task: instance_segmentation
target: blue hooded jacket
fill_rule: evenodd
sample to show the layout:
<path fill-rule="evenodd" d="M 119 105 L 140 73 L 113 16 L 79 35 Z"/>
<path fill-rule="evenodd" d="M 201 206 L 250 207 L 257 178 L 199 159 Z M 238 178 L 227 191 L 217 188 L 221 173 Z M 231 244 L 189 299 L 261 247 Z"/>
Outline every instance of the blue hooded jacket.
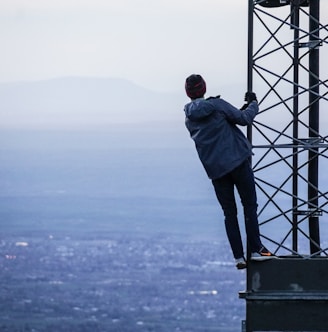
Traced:
<path fill-rule="evenodd" d="M 245 110 L 241 111 L 224 100 L 218 97 L 214 98 L 212 97 L 207 99 L 202 98 L 196 99 L 185 105 L 184 110 L 186 116 L 185 120 L 185 124 L 190 133 L 191 138 L 193 139 L 200 159 L 210 179 L 216 179 L 225 175 L 240 165 L 246 159 L 252 155 L 252 147 L 248 140 L 243 133 L 236 125 L 246 126 L 250 125 L 258 112 L 258 106 L 257 101 L 251 102 Z"/>

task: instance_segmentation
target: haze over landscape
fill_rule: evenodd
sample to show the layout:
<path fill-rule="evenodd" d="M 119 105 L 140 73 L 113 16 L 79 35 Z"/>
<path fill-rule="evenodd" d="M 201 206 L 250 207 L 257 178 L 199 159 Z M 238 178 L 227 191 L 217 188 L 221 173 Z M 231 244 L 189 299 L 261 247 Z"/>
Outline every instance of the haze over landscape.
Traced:
<path fill-rule="evenodd" d="M 30 0 L 13 0 L 0 2 L 0 41 L 4 51 L 0 55 L 0 268 L 0 332 L 7 332 L 119 332 L 153 331 L 158 332 L 239 332 L 245 315 L 245 303 L 238 298 L 238 291 L 245 289 L 245 273 L 235 269 L 223 226 L 223 215 L 216 201 L 212 187 L 198 159 L 194 146 L 184 125 L 183 105 L 188 101 L 184 91 L 184 78 L 194 72 L 203 74 L 208 84 L 208 95 L 220 95 L 236 106 L 241 106 L 246 88 L 247 20 L 247 1 L 175 1 L 123 0 L 118 2 L 101 0 L 60 0 L 52 1 Z M 328 1 L 321 1 L 323 21 L 328 17 Z M 280 117 L 274 114 L 267 121 L 280 121 Z M 324 114 L 320 125 L 324 127 L 328 117 Z"/>
<path fill-rule="evenodd" d="M 211 186 L 199 162 L 184 124 L 180 95 L 146 90 L 124 80 L 111 79 L 65 78 L 42 82 L 1 84 L 0 95 L 6 108 L 0 111 L 2 127 L 0 134 L 0 171 L 1 185 L 0 200 L 1 238 L 0 242 L 2 277 L 0 330 L 4 332 L 27 331 L 57 332 L 106 331 L 239 331 L 244 310 L 243 302 L 238 299 L 238 291 L 244 288 L 243 275 L 233 267 L 224 232 L 221 213 L 215 201 Z"/>

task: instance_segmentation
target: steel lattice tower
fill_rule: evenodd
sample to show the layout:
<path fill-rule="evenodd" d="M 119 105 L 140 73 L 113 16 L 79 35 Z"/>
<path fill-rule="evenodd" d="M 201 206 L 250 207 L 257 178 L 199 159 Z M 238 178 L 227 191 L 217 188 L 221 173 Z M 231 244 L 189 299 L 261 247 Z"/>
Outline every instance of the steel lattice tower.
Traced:
<path fill-rule="evenodd" d="M 260 97 L 260 113 L 256 118 L 253 127 L 248 129 L 248 136 L 254 147 L 253 167 L 255 174 L 259 199 L 259 218 L 262 237 L 269 242 L 268 246 L 278 255 L 308 255 L 305 245 L 309 243 L 310 255 L 328 255 L 327 248 L 321 247 L 319 219 L 327 216 L 328 192 L 327 193 L 328 142 L 326 125 L 328 120 L 328 80 L 320 79 L 319 66 L 328 60 L 319 58 L 320 48 L 328 48 L 328 25 L 321 24 L 319 20 L 319 0 L 306 1 L 302 0 L 249 0 L 248 90 L 257 92 Z M 327 65 L 324 73 L 328 78 Z"/>
<path fill-rule="evenodd" d="M 260 111 L 253 124 L 247 130 L 247 135 L 253 146 L 254 155 L 252 161 L 256 181 L 259 207 L 258 212 L 262 242 L 279 257 L 262 263 L 248 260 L 246 292 L 240 292 L 240 297 L 246 299 L 246 319 L 243 323 L 243 332 L 263 331 L 328 331 L 328 231 L 327 218 L 328 206 L 328 78 L 322 80 L 321 76 L 328 76 L 328 25 L 320 23 L 320 0 L 248 0 L 248 91 L 255 91 L 259 99 Z"/>

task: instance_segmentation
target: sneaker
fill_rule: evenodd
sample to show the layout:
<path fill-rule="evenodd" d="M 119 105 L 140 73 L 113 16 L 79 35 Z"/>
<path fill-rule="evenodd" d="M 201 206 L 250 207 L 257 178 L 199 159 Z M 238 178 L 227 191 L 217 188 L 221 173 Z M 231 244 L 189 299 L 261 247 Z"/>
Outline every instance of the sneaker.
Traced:
<path fill-rule="evenodd" d="M 240 257 L 242 258 L 235 259 L 235 262 L 237 269 L 245 269 L 247 266 L 247 264 L 244 258 L 245 257 Z"/>
<path fill-rule="evenodd" d="M 251 260 L 258 261 L 262 261 L 276 258 L 270 251 L 263 246 L 258 252 L 251 253 Z"/>

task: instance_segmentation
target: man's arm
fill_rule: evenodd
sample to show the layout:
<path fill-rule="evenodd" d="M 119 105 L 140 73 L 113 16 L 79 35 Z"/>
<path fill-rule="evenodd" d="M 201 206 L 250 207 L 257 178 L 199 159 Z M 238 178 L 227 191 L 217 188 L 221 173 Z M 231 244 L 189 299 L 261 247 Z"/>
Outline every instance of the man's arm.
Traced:
<path fill-rule="evenodd" d="M 251 101 L 246 107 L 243 111 L 235 107 L 227 102 L 223 100 L 220 100 L 225 103 L 224 104 L 222 110 L 226 117 L 229 122 L 240 125 L 245 126 L 252 124 L 253 121 L 258 112 L 258 104 L 256 100 Z"/>

